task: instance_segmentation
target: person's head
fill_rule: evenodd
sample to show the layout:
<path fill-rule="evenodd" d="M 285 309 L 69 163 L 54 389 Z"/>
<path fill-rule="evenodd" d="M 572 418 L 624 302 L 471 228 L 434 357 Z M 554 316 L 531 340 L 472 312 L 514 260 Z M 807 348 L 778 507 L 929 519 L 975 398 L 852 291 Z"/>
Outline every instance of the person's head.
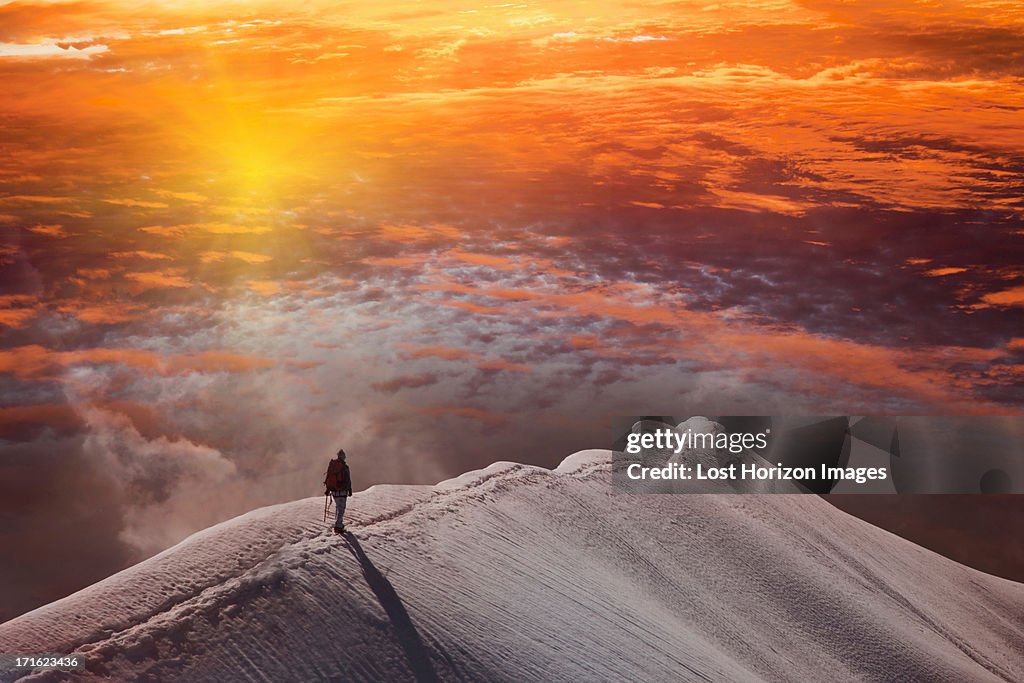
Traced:
<path fill-rule="evenodd" d="M 344 450 L 343 449 L 339 449 L 337 453 L 337 459 L 343 461 L 346 459 L 346 455 Z"/>

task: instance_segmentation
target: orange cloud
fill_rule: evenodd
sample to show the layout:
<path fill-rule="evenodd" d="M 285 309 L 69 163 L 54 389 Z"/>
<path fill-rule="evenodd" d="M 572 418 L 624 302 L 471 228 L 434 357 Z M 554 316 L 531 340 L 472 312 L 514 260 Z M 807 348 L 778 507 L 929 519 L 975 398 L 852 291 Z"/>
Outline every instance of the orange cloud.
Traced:
<path fill-rule="evenodd" d="M 967 272 L 968 268 L 956 267 L 946 267 L 944 268 L 937 268 L 926 271 L 925 274 L 930 277 L 940 277 Z"/>
<path fill-rule="evenodd" d="M 76 275 L 83 278 L 90 279 L 107 279 L 111 277 L 112 272 L 109 268 L 80 268 L 76 271 Z"/>
<path fill-rule="evenodd" d="M 82 364 L 119 364 L 141 369 L 154 370 L 158 369 L 160 364 L 160 356 L 151 352 L 128 349 L 98 348 L 66 352 L 49 350 L 39 345 L 28 345 L 0 351 L 0 373 L 9 373 L 21 379 L 53 379 L 65 368 Z"/>
<path fill-rule="evenodd" d="M 15 295 L 0 295 L 0 325 L 13 328 L 19 328 L 24 326 L 38 314 L 38 309 L 34 307 L 38 300 L 34 296 L 17 294 Z"/>
<path fill-rule="evenodd" d="M 448 240 L 457 238 L 463 233 L 451 225 L 431 225 L 427 226 L 413 225 L 403 225 L 385 224 L 380 227 L 380 237 L 385 240 L 404 243 L 411 242 L 420 242 L 435 239 L 441 239 Z"/>
<path fill-rule="evenodd" d="M 38 195 L 11 195 L 0 197 L 0 205 L 25 203 L 34 204 L 57 204 L 70 202 L 75 200 L 69 197 Z"/>
<path fill-rule="evenodd" d="M 460 360 L 478 357 L 477 353 L 466 349 L 460 348 L 437 345 L 433 346 L 419 346 L 411 344 L 399 344 L 406 351 L 406 355 L 411 358 L 438 358 L 446 360 Z"/>
<path fill-rule="evenodd" d="M 31 304 L 37 301 L 37 297 L 32 295 L 24 294 L 7 294 L 5 295 L 0 295 L 0 307 L 7 307 Z"/>
<path fill-rule="evenodd" d="M 253 264 L 265 263 L 273 260 L 273 257 L 267 255 L 237 250 L 231 251 L 204 251 L 199 254 L 200 261 L 204 263 L 213 262 L 221 262 L 227 259 L 233 259 L 240 260 L 246 263 Z"/>
<path fill-rule="evenodd" d="M 248 288 L 264 297 L 272 296 L 280 292 L 282 288 L 279 282 L 267 280 L 254 280 L 247 283 Z"/>
<path fill-rule="evenodd" d="M 68 235 L 63 226 L 59 224 L 53 224 L 45 225 L 39 224 L 27 229 L 33 233 L 45 235 L 57 238 L 66 238 Z"/>
<path fill-rule="evenodd" d="M 167 203 L 159 202 L 147 201 L 129 198 L 116 198 L 112 199 L 103 199 L 104 202 L 114 205 L 139 208 L 154 208 L 152 209 L 168 208 Z"/>
<path fill-rule="evenodd" d="M 122 251 L 112 252 L 111 256 L 115 258 L 140 258 L 148 260 L 171 260 L 170 256 L 161 253 L 143 250 L 134 250 L 132 251 Z"/>
<path fill-rule="evenodd" d="M 91 324 L 110 325 L 122 323 L 141 317 L 143 311 L 141 307 L 127 303 L 111 302 L 104 304 L 85 304 L 76 302 L 59 305 L 57 309 L 59 312 L 73 315 L 82 322 Z"/>
<path fill-rule="evenodd" d="M 0 438 L 9 439 L 31 438 L 34 432 L 40 428 L 47 427 L 63 433 L 72 432 L 82 427 L 83 423 L 71 405 L 65 404 L 30 404 L 26 405 L 0 407 Z"/>
<path fill-rule="evenodd" d="M 482 265 L 499 269 L 510 270 L 522 267 L 517 261 L 508 257 L 466 252 L 461 250 L 452 250 L 447 252 L 445 256 L 461 261 L 478 265 Z"/>
<path fill-rule="evenodd" d="M 528 366 L 524 364 L 517 363 L 501 360 L 489 360 L 477 363 L 476 367 L 482 370 L 505 371 L 524 373 L 531 373 L 532 369 Z"/>
<path fill-rule="evenodd" d="M 262 224 L 240 224 L 221 222 L 208 222 L 197 224 L 190 226 L 210 233 L 227 235 L 258 234 L 264 234 L 272 231 L 270 226 Z"/>
<path fill-rule="evenodd" d="M 597 337 L 588 335 L 574 335 L 568 340 L 571 346 L 576 349 L 592 349 L 602 347 L 602 342 Z"/>
<path fill-rule="evenodd" d="M 422 255 L 413 255 L 393 257 L 370 257 L 362 260 L 365 264 L 376 266 L 389 267 L 422 266 L 433 258 L 427 253 Z"/>
<path fill-rule="evenodd" d="M 169 190 L 156 190 L 159 194 L 183 201 L 194 203 L 200 203 L 208 201 L 208 197 L 202 194 L 195 192 L 181 192 Z"/>
<path fill-rule="evenodd" d="M 249 234 L 256 235 L 271 232 L 271 226 L 260 224 L 239 224 L 215 221 L 210 222 L 183 224 L 165 226 L 161 225 L 144 226 L 138 229 L 143 232 L 168 237 L 179 237 L 195 232 L 206 232 L 221 235 L 245 235 Z"/>
<path fill-rule="evenodd" d="M 1001 307 L 1024 306 L 1024 285 L 1020 285 L 1006 290 L 987 294 L 981 297 L 982 306 L 997 306 Z"/>
<path fill-rule="evenodd" d="M 18 328 L 23 327 L 26 323 L 37 315 L 37 311 L 33 309 L 18 308 L 16 309 L 0 309 L 0 324 L 7 327 Z"/>
<path fill-rule="evenodd" d="M 181 270 L 174 269 L 172 270 L 127 273 L 123 276 L 127 279 L 137 283 L 136 290 L 141 291 L 157 288 L 186 288 L 191 287 L 194 283 L 184 277 Z"/>
<path fill-rule="evenodd" d="M 270 368 L 276 364 L 272 359 L 223 351 L 207 351 L 190 354 L 165 356 L 155 352 L 128 348 L 93 348 L 70 351 L 54 351 L 38 345 L 28 345 L 0 351 L 0 373 L 9 373 L 22 380 L 58 379 L 63 371 L 71 367 L 83 365 L 119 365 L 159 375 L 177 375 L 195 372 L 206 373 L 220 372 L 239 373 Z"/>

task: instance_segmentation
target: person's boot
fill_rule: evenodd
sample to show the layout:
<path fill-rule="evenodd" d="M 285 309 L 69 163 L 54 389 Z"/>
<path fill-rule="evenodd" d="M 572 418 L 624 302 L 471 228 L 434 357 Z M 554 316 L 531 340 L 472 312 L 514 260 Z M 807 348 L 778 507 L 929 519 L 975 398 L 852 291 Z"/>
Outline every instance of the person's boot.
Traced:
<path fill-rule="evenodd" d="M 336 526 L 334 527 L 334 531 L 336 534 L 340 534 L 344 533 L 345 529 L 346 528 L 342 525 L 343 526 Z"/>

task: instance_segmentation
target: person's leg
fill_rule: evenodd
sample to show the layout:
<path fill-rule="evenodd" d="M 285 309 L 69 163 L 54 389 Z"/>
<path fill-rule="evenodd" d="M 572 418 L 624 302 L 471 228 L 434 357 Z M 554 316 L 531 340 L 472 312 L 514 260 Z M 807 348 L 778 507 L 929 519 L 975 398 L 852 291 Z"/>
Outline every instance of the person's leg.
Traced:
<path fill-rule="evenodd" d="M 343 517 L 347 502 L 347 496 L 343 495 L 335 495 L 334 497 L 336 514 L 335 528 L 343 528 Z"/>

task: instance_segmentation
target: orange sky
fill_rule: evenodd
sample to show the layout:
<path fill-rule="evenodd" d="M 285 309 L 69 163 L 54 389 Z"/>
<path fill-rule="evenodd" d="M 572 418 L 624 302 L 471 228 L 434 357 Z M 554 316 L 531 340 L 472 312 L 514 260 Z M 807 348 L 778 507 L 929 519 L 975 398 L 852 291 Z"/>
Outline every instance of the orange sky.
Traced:
<path fill-rule="evenodd" d="M 571 448 L 601 446 L 607 417 L 614 414 L 1020 412 L 1024 359 L 1024 226 L 1022 222 L 1024 13 L 1008 2 L 562 2 L 481 4 L 472 2 L 222 3 L 82 2 L 0 2 L 0 383 L 0 432 L 11 462 L 50 462 L 39 453 L 66 452 L 123 510 L 111 533 L 134 552 L 151 552 L 200 527 L 253 506 L 308 495 L 308 480 L 338 445 L 374 456 L 361 481 L 432 481 L 498 458 L 553 463 Z M 195 506 L 194 491 L 212 484 L 228 489 L 208 505 Z"/>

